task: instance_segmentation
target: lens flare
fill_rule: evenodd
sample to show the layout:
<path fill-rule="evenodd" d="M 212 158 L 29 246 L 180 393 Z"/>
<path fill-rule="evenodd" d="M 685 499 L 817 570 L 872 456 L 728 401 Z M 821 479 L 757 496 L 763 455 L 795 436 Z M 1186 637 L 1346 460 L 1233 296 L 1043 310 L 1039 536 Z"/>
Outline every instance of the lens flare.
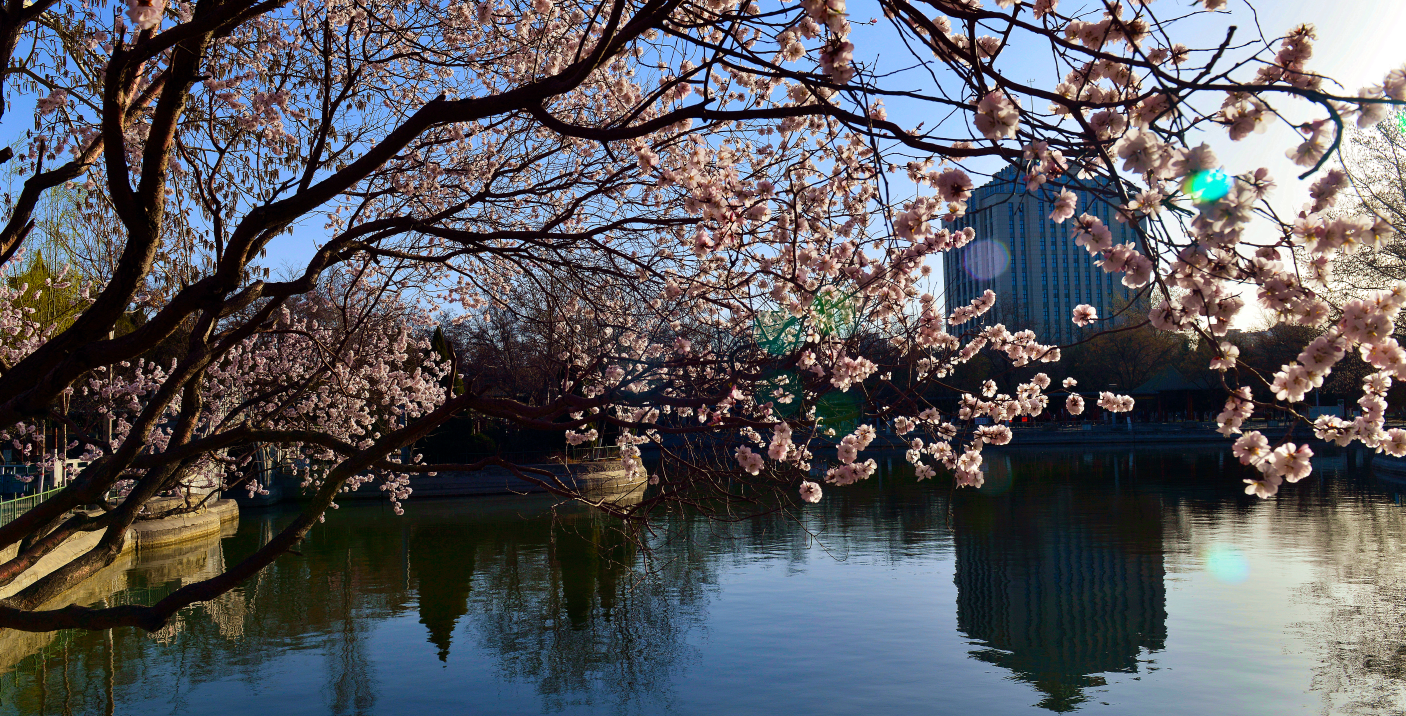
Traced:
<path fill-rule="evenodd" d="M 757 395 L 759 402 L 771 402 L 774 413 L 784 417 L 788 417 L 796 413 L 802 401 L 803 396 L 801 376 L 793 371 L 777 371 L 770 375 L 758 385 Z"/>
<path fill-rule="evenodd" d="M 812 322 L 817 332 L 822 335 L 849 338 L 854 332 L 857 326 L 856 303 L 852 295 L 843 293 L 831 285 L 821 289 L 811 307 Z"/>
<path fill-rule="evenodd" d="M 1249 563 L 1240 551 L 1231 547 L 1223 545 L 1212 545 L 1203 552 L 1203 559 L 1208 573 L 1217 580 L 1229 584 L 1238 584 L 1245 581 L 1249 574 Z"/>
<path fill-rule="evenodd" d="M 801 321 L 784 311 L 765 311 L 757 314 L 753 326 L 754 335 L 760 347 L 774 355 L 786 355 L 804 343 L 805 337 Z"/>
<path fill-rule="evenodd" d="M 1221 169 L 1197 172 L 1187 177 L 1182 186 L 1183 191 L 1197 204 L 1206 204 L 1218 201 L 1226 196 L 1230 191 L 1232 184 L 1231 178 Z"/>
<path fill-rule="evenodd" d="M 969 244 L 962 256 L 963 264 L 965 271 L 975 279 L 984 281 L 993 279 L 1005 273 L 1010 264 L 1010 253 L 1004 244 L 998 241 L 989 239 L 981 239 Z"/>
<path fill-rule="evenodd" d="M 852 295 L 843 293 L 832 286 L 828 286 L 821 289 L 810 307 L 806 318 L 792 316 L 787 310 L 760 311 L 753 320 L 753 335 L 760 348 L 774 355 L 786 355 L 801 347 L 812 332 L 821 336 L 849 338 L 858 326 L 856 303 Z"/>
<path fill-rule="evenodd" d="M 863 415 L 862 406 L 857 395 L 853 393 L 830 393 L 820 398 L 815 405 L 815 414 L 819 422 L 819 428 L 823 431 L 830 429 L 835 431 L 833 437 L 838 439 L 854 431 Z"/>

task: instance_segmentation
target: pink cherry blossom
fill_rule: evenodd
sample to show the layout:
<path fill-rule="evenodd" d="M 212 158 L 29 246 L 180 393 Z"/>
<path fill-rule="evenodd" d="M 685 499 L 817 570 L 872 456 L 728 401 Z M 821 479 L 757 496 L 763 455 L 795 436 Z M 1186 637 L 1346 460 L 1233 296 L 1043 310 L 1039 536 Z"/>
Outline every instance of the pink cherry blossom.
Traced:
<path fill-rule="evenodd" d="M 1076 212 L 1078 200 L 1078 195 L 1068 190 L 1061 191 L 1053 205 L 1053 208 L 1049 218 L 1056 223 L 1062 223 L 1067 219 L 1072 218 Z"/>
<path fill-rule="evenodd" d="M 1243 464 L 1252 465 L 1258 465 L 1268 459 L 1271 452 L 1267 438 L 1257 430 L 1245 434 L 1236 440 L 1232 448 L 1232 452 Z"/>
<path fill-rule="evenodd" d="M 1080 304 L 1073 309 L 1072 316 L 1072 320 L 1075 325 L 1082 327 L 1088 326 L 1092 322 L 1097 320 L 1097 312 L 1095 308 L 1087 304 Z"/>
<path fill-rule="evenodd" d="M 432 464 L 418 446 L 462 415 L 485 416 L 512 429 L 556 433 L 571 447 L 612 441 L 625 474 L 647 481 L 642 447 L 668 452 L 724 444 L 726 452 L 698 468 L 779 490 L 812 473 L 839 487 L 874 475 L 875 426 L 892 426 L 919 480 L 950 473 L 956 487 L 982 485 L 983 449 L 1020 441 L 1007 424 L 1060 411 L 1035 365 L 1074 357 L 1022 318 L 1024 303 L 984 282 L 958 302 L 933 277 L 1005 216 L 968 213 L 999 189 L 1031 193 L 1063 227 L 1033 240 L 1074 241 L 1102 271 L 1148 303 L 1099 320 L 1093 295 L 1078 294 L 1070 317 L 1084 329 L 1138 322 L 1193 342 L 1224 381 L 1218 428 L 1261 473 L 1246 489 L 1265 497 L 1309 473 L 1309 451 L 1241 429 L 1268 412 L 1310 425 L 1299 401 L 1332 380 L 1361 414 L 1310 422 L 1318 439 L 1406 453 L 1406 434 L 1385 424 L 1387 391 L 1406 371 L 1406 352 L 1394 336 L 1406 285 L 1339 298 L 1334 270 L 1393 237 L 1390 221 L 1354 210 L 1347 173 L 1325 161 L 1346 127 L 1378 124 L 1406 101 L 1406 68 L 1377 68 L 1368 86 L 1345 89 L 1316 70 L 1314 28 L 1295 24 L 1277 40 L 1240 37 L 1222 49 L 1197 39 L 1223 36 L 1222 0 L 1204 0 L 1184 16 L 1129 2 L 1078 13 L 1051 0 L 946 3 L 934 17 L 893 12 L 881 48 L 870 33 L 853 33 L 846 0 L 807 0 L 787 6 L 713 1 L 626 8 L 551 0 L 404 5 L 385 12 L 357 3 L 268 4 L 219 19 L 189 3 L 131 0 L 124 7 L 60 0 L 43 12 L 15 15 L 9 92 L 21 126 L 11 163 L 17 182 L 0 239 L 16 276 L 29 269 L 44 210 L 73 218 L 74 266 L 0 287 L 0 434 L 21 462 L 51 467 L 59 457 L 37 415 L 69 420 L 75 453 L 103 461 L 79 482 L 0 529 L 0 549 L 33 550 L 26 534 L 105 494 L 105 536 L 118 541 L 139 514 L 119 501 L 218 489 L 265 490 L 254 456 L 261 449 L 294 466 L 310 497 L 291 524 L 237 569 L 255 574 L 321 519 L 347 489 L 378 489 L 398 511 L 422 476 L 444 469 L 507 468 L 517 479 L 594 505 L 638 526 L 718 482 L 668 474 L 637 509 L 602 503 L 498 455 L 472 464 Z M 1248 313 L 1313 332 L 1267 365 L 1230 332 Z M 1262 166 L 1224 166 L 1211 148 L 1222 133 L 1245 147 L 1231 162 L 1284 152 L 1309 173 L 1273 181 Z M 184 597 L 152 607 L 96 608 L 89 613 L 144 626 L 172 618 Z M 1012 58 L 1049 55 L 1059 75 L 1029 82 Z M 39 612 L 39 597 L 17 608 L 55 628 L 79 626 L 67 612 Z M 820 405 L 853 404 L 862 424 L 848 434 Z M 271 258 L 289 241 L 307 243 L 307 259 L 281 270 Z M 32 579 L 31 553 L 0 562 L 0 575 Z M 42 583 L 70 588 L 85 567 L 71 561 Z M 1102 392 L 1097 405 L 1114 413 L 1134 409 L 1132 397 Z M 61 321 L 34 312 L 39 297 L 68 307 Z M 966 383 L 973 361 L 1011 368 Z M 1281 121 L 1300 131 L 1287 142 L 1266 127 Z M 820 497 L 820 479 L 801 482 L 801 500 Z M 1219 169 L 1227 180 L 1205 191 L 1196 184 Z M 1086 399 L 1068 394 L 1062 408 L 1080 415 Z M 1301 207 L 1275 206 L 1284 195 L 1308 197 Z M 716 510 L 754 508 L 723 496 Z M 45 40 L 62 17 L 63 42 Z"/>
<path fill-rule="evenodd" d="M 994 91 L 985 95 L 977 104 L 974 122 L 978 131 L 988 139 L 996 140 L 1014 137 L 1019 127 L 1019 103 L 1002 91 Z"/>
<path fill-rule="evenodd" d="M 1084 412 L 1085 406 L 1083 397 L 1077 394 L 1071 394 L 1066 399 L 1065 408 L 1072 415 L 1080 415 Z"/>

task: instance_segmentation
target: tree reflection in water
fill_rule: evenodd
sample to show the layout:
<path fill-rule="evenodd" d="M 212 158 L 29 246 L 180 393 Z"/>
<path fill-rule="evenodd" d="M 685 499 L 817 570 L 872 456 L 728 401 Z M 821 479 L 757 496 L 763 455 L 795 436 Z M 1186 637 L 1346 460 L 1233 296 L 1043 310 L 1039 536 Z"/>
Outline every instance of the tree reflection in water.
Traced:
<path fill-rule="evenodd" d="M 1279 525 L 1293 524 L 1293 531 L 1280 530 L 1288 544 L 1307 546 L 1315 554 L 1315 579 L 1301 587 L 1293 600 L 1322 610 L 1321 617 L 1296 624 L 1293 630 L 1316 652 L 1317 663 L 1310 686 L 1320 697 L 1323 712 L 1350 714 L 1402 713 L 1406 708 L 1406 532 L 1402 501 L 1406 483 L 1384 480 L 1370 486 L 1345 478 L 1352 471 L 1348 459 L 1325 461 L 1325 481 L 1319 485 L 1318 495 L 1301 497 L 1276 505 L 1272 513 Z M 1317 519 L 1304 520 L 1300 517 L 1311 512 Z"/>
<path fill-rule="evenodd" d="M 707 562 L 697 550 L 672 551 L 667 560 L 646 563 L 610 519 L 572 507 L 544 510 L 542 500 L 534 512 L 520 502 L 502 502 L 501 509 L 474 521 L 463 520 L 462 504 L 427 504 L 416 511 L 407 550 L 412 575 L 418 585 L 417 609 L 442 660 L 450 657 L 450 639 L 460 619 L 467 617 L 471 633 L 482 650 L 495 656 L 502 679 L 535 683 L 545 708 L 556 709 L 571 703 L 611 702 L 620 710 L 633 710 L 668 693 L 670 678 L 695 655 L 686 637 L 704 621 L 705 584 L 713 582 Z"/>
<path fill-rule="evenodd" d="M 1313 554 L 1312 575 L 1291 598 L 1311 615 L 1293 629 L 1297 639 L 1318 658 L 1312 686 L 1329 712 L 1379 713 L 1406 702 L 1406 569 L 1401 558 L 1406 532 L 1398 497 L 1386 486 L 1352 475 L 1345 457 L 1328 457 L 1319 464 L 1324 478 L 1262 503 L 1236 493 L 1239 466 L 1218 451 L 1011 451 L 991 455 L 986 487 L 952 494 L 945 485 L 915 482 L 900 458 L 885 460 L 879 476 L 855 488 L 827 491 L 826 500 L 804 512 L 803 526 L 780 514 L 729 526 L 679 514 L 664 521 L 649 551 L 641 552 L 600 515 L 542 497 L 409 502 L 403 519 L 378 506 L 352 503 L 328 517 L 298 549 L 233 593 L 186 611 L 163 632 L 68 633 L 26 640 L 0 633 L 0 713 L 121 713 L 123 704 L 157 705 L 172 713 L 206 713 L 196 693 L 256 694 L 276 691 L 286 712 L 389 713 L 400 707 L 383 696 L 392 684 L 451 678 L 450 666 L 476 665 L 499 683 L 525 684 L 541 710 L 627 713 L 699 709 L 679 702 L 675 687 L 706 659 L 709 608 L 723 575 L 739 565 L 780 563 L 794 575 L 833 555 L 875 555 L 901 570 L 949 559 L 955 585 L 956 627 L 969 646 L 974 672 L 991 665 L 1039 692 L 1032 705 L 1061 713 L 1087 705 L 1124 674 L 1147 675 L 1168 643 L 1168 575 L 1205 571 L 1197 557 L 1226 527 L 1251 536 L 1271 534 Z M 146 554 L 93 600 L 149 601 L 260 546 L 288 518 L 278 511 L 247 511 L 235 536 L 179 554 Z M 782 598 L 809 605 L 825 602 L 798 580 Z M 480 695 L 435 682 L 455 703 L 474 703 Z M 824 661 L 827 654 L 791 652 L 775 658 Z M 300 689 L 281 683 L 296 673 Z M 865 570 L 865 559 L 843 568 Z"/>
<path fill-rule="evenodd" d="M 711 567 L 705 551 L 688 545 L 645 574 L 638 554 L 607 519 L 579 507 L 557 507 L 543 498 L 488 499 L 410 504 L 402 519 L 380 508 L 354 504 L 339 511 L 299 546 L 300 555 L 283 558 L 227 598 L 243 607 L 236 631 L 213 604 L 195 607 L 162 632 L 63 633 L 0 677 L 0 710 L 37 713 L 62 712 L 81 713 L 107 711 L 106 682 L 127 699 L 170 703 L 174 711 L 201 710 L 179 695 L 195 685 L 227 679 L 233 671 L 253 690 L 279 676 L 275 660 L 300 652 L 322 653 L 324 709 L 339 715 L 377 712 L 378 665 L 371 651 L 372 631 L 382 620 L 415 612 L 441 662 L 451 658 L 456 640 L 471 634 L 481 649 L 496 655 L 502 679 L 535 681 L 546 707 L 599 700 L 629 711 L 631 702 L 667 694 L 669 679 L 694 656 L 685 636 L 702 621 Z M 282 526 L 280 513 L 247 511 L 238 534 L 215 546 L 214 561 L 254 550 Z M 139 564 L 129 586 L 113 599 L 156 600 L 198 573 L 146 575 Z M 154 680 L 151 675 L 173 669 L 177 672 Z"/>

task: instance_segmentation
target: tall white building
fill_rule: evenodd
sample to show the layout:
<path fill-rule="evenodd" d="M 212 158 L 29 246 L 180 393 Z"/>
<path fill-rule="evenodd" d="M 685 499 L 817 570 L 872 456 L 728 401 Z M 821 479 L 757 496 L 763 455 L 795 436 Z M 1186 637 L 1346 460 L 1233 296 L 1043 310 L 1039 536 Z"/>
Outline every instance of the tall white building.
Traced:
<path fill-rule="evenodd" d="M 1138 242 L 1135 229 L 1114 219 L 1111 207 L 1076 183 L 1054 186 L 1047 184 L 1038 192 L 1027 192 L 1022 176 L 1015 167 L 1006 167 L 973 193 L 966 216 L 945 226 L 950 229 L 973 228 L 977 237 L 968 246 L 944 254 L 945 297 L 948 310 L 968 303 L 990 288 L 998 296 L 994 309 L 981 319 L 982 326 L 1000 322 L 1012 330 L 1034 329 L 1043 343 L 1065 343 L 1076 339 L 1083 332 L 1070 321 L 1073 307 L 1085 303 L 1096 307 L 1099 318 L 1107 318 L 1134 293 L 1121 284 L 1121 274 L 1107 274 L 1094 264 L 1095 258 L 1072 240 L 1072 219 L 1059 224 L 1048 220 L 1054 198 L 1065 187 L 1079 194 L 1078 212 L 1099 216 L 1112 231 L 1115 243 Z"/>

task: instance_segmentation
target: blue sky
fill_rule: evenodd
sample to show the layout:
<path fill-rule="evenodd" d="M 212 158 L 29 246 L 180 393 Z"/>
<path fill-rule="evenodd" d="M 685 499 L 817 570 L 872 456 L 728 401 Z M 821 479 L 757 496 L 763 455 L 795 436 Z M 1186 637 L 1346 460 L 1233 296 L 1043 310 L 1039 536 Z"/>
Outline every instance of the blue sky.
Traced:
<path fill-rule="evenodd" d="M 1302 22 L 1314 24 L 1318 38 L 1309 69 L 1339 81 L 1349 96 L 1364 85 L 1379 84 L 1388 70 L 1406 65 L 1406 0 L 1265 0 L 1252 7 L 1244 0 L 1232 0 L 1225 12 L 1205 16 L 1177 25 L 1173 38 L 1194 48 L 1215 46 L 1224 36 L 1227 26 L 1237 25 L 1236 41 L 1248 41 L 1262 35 L 1271 42 Z M 1295 214 L 1308 197 L 1309 180 L 1301 181 L 1295 177 L 1303 171 L 1284 156 L 1287 150 L 1301 141 L 1296 131 L 1281 122 L 1262 134 L 1254 135 L 1240 142 L 1231 142 L 1222 131 L 1208 132 L 1192 141 L 1212 145 L 1228 173 L 1239 174 L 1261 167 L 1267 167 L 1279 186 L 1270 198 L 1279 213 Z M 1003 68 L 1015 79 L 1035 78 L 1042 86 L 1051 86 L 1052 65 L 1047 50 L 1034 46 L 1024 54 L 1003 53 Z M 1298 122 L 1319 117 L 1304 104 L 1278 99 L 1274 103 Z M 1257 328 L 1266 319 L 1253 300 L 1247 300 L 1247 309 L 1237 318 L 1236 327 Z M 856 32 L 857 56 L 868 47 L 885 46 L 883 34 L 877 27 L 870 39 L 863 28 Z M 890 117 L 909 127 L 925 118 L 901 106 L 890 106 Z M 1162 18 L 1168 17 L 1191 3 L 1162 0 L 1150 5 Z M 1001 165 L 994 163 L 969 165 L 981 171 L 994 172 Z M 851 3 L 852 20 L 857 23 L 865 19 L 855 3 Z M 1059 10 L 1069 12 L 1080 5 L 1063 0 Z M 1101 3 L 1087 2 L 1088 8 L 1099 7 Z M 1219 101 L 1220 97 L 1206 96 L 1203 100 Z M 1258 228 L 1270 231 L 1266 222 Z M 1242 77 L 1252 76 L 1253 68 Z"/>
<path fill-rule="evenodd" d="M 1406 64 L 1406 0 L 1264 0 L 1257 4 L 1258 18 L 1266 38 L 1275 38 L 1302 21 L 1315 23 L 1319 37 L 1310 69 L 1340 80 L 1352 92 L 1364 84 L 1378 83 L 1389 69 Z M 1295 131 L 1281 125 L 1239 143 L 1229 142 L 1222 133 L 1207 134 L 1204 140 L 1216 148 L 1228 172 L 1239 173 L 1266 165 L 1280 185 L 1273 199 L 1280 209 L 1292 213 L 1307 198 L 1307 183 L 1294 180 L 1297 170 L 1282 154 L 1295 142 Z M 872 27 L 862 24 L 879 11 L 870 3 L 850 2 L 857 56 L 883 69 L 903 60 L 906 53 L 883 21 Z M 1214 46 L 1229 23 L 1240 26 L 1238 37 L 1251 39 L 1256 15 L 1244 0 L 1232 0 L 1227 12 L 1178 27 L 1185 32 L 1174 38 L 1194 47 Z M 265 263 L 277 274 L 283 267 L 300 265 L 310 257 L 317 242 L 325 238 L 324 217 L 315 211 L 293 233 L 274 240 Z M 1045 52 L 1036 47 L 1023 54 L 1011 52 L 1002 55 L 1003 67 L 1018 79 L 1033 79 L 1047 87 L 1056 75 Z M 33 98 L 16 98 L 3 133 L 12 135 L 24 127 L 17 119 L 27 117 Z M 906 127 L 925 120 L 930 126 L 936 118 L 921 116 L 917 109 L 889 104 L 890 117 Z M 1159 0 L 1151 6 L 1163 17 L 1189 5 L 1185 0 Z M 929 89 L 932 80 L 912 74 L 889 78 L 889 82 L 908 83 L 915 89 Z M 913 191 L 901 174 L 890 177 L 897 199 Z M 1258 312 L 1248 310 L 1240 323 L 1246 326 L 1260 319 Z M 1079 3 L 1063 0 L 1061 10 L 1067 12 L 1079 7 Z M 1000 166 L 992 164 L 974 168 L 992 173 Z M 936 272 L 941 273 L 940 261 L 934 261 Z M 1090 9 L 1099 4 L 1086 2 Z"/>

